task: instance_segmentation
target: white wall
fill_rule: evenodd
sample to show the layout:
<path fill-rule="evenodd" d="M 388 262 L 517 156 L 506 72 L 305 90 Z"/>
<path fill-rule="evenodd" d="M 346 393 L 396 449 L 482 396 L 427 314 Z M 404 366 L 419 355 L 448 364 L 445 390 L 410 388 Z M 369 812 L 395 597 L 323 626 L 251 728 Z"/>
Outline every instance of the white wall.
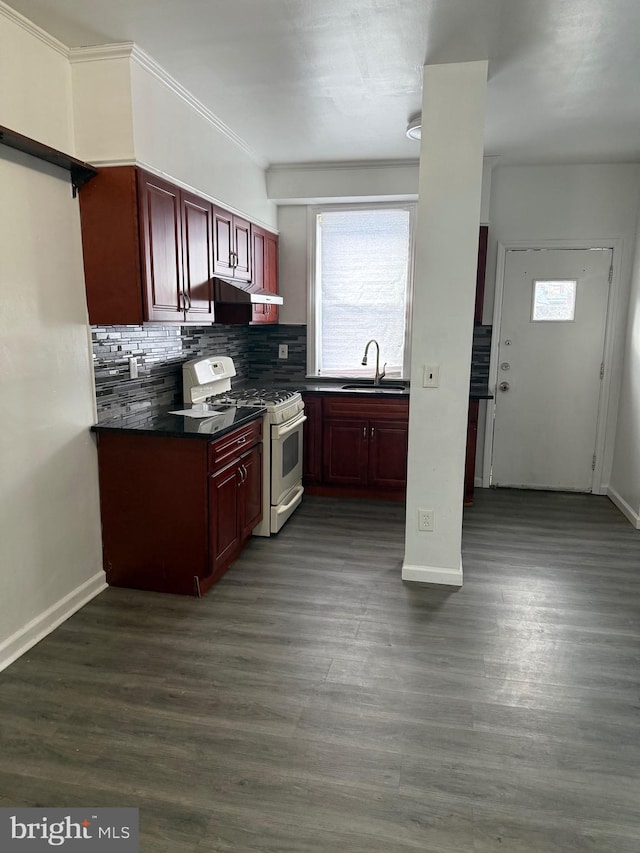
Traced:
<path fill-rule="evenodd" d="M 70 70 L 65 47 L 0 1 L 0 124 L 53 147 L 73 153 L 72 140 L 72 114 L 70 94 Z"/>
<path fill-rule="evenodd" d="M 612 384 L 606 433 L 607 439 L 603 470 L 604 485 L 608 484 L 612 465 L 622 359 L 626 334 L 626 312 L 635 241 L 636 217 L 640 192 L 640 165 L 569 165 L 516 167 L 497 167 L 493 173 L 484 314 L 484 322 L 492 323 L 496 270 L 497 243 L 528 242 L 532 245 L 544 240 L 583 241 L 592 240 L 595 245 L 606 245 L 610 239 L 622 240 L 620 256 L 615 261 L 618 273 L 618 299 L 616 307 Z M 484 427 L 482 405 L 479 424 L 477 472 L 482 471 Z"/>
<path fill-rule="evenodd" d="M 640 529 L 640 220 L 636 240 L 636 251 L 628 307 L 628 321 L 621 386 L 614 457 L 608 494 L 636 527 Z"/>
<path fill-rule="evenodd" d="M 309 284 L 308 264 L 309 260 L 308 233 L 308 207 L 304 205 L 278 207 L 278 228 L 280 232 L 279 245 L 279 291 L 284 301 L 279 314 L 281 324 L 307 324 L 307 304 Z"/>
<path fill-rule="evenodd" d="M 201 194 L 271 229 L 277 228 L 276 205 L 267 198 L 265 170 L 245 144 L 171 77 L 150 57 L 131 43 L 71 50 L 76 140 L 78 156 L 98 165 L 137 163 Z"/>
<path fill-rule="evenodd" d="M 417 199 L 419 166 L 417 158 L 415 162 L 405 162 L 313 164 L 274 166 L 267 171 L 267 185 L 269 197 L 281 204 L 329 203 L 350 200 L 384 201 L 393 198 L 400 201 Z M 416 142 L 416 158 L 419 152 Z"/>
<path fill-rule="evenodd" d="M 422 114 L 434 117 L 422 133 L 412 328 L 411 367 L 412 384 L 410 410 L 406 508 L 405 549 L 402 576 L 404 580 L 460 585 L 462 581 L 461 545 L 463 491 L 471 353 L 481 201 L 484 111 L 487 77 L 487 62 L 474 62 L 424 67 Z M 421 381 L 424 365 L 439 365 L 439 387 L 423 388 Z M 431 533 L 417 530 L 420 508 L 434 511 L 434 524 Z"/>
<path fill-rule="evenodd" d="M 135 162 L 131 81 L 131 47 L 125 44 L 121 50 L 94 48 L 90 50 L 74 50 L 70 52 L 71 60 L 72 86 L 76 155 L 81 159 L 96 165 L 109 165 L 130 164 Z"/>
<path fill-rule="evenodd" d="M 0 443 L 0 669 L 104 587 L 102 566 L 96 451 L 89 429 L 94 411 L 93 377 L 88 340 L 77 199 L 72 199 L 68 173 L 16 152 L 0 147 L 0 283 L 0 419 L 3 425 Z M 57 48 L 38 39 L 0 6 L 0 75 L 13 85 L 0 88 L 0 115 L 10 128 L 66 151 L 72 151 L 70 73 L 67 61 Z"/>

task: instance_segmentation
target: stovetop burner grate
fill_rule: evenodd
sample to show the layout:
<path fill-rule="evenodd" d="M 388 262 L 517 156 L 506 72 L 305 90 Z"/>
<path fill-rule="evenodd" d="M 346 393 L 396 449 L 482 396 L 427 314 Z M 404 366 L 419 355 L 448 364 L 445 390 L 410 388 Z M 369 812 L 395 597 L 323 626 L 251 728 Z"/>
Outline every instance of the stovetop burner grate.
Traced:
<path fill-rule="evenodd" d="M 253 388 L 233 390 L 211 398 L 211 402 L 215 402 L 216 404 L 252 407 L 274 406 L 283 403 L 292 398 L 297 393 L 295 390 L 283 389 Z"/>

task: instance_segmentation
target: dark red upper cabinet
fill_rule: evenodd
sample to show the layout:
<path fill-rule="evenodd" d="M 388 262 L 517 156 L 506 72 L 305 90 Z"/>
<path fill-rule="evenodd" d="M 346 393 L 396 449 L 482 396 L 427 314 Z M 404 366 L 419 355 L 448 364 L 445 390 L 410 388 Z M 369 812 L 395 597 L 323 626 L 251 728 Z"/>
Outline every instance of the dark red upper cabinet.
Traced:
<path fill-rule="evenodd" d="M 202 322 L 214 322 L 214 308 L 211 281 L 213 267 L 212 222 L 213 209 L 211 204 L 194 195 L 181 191 L 182 236 L 183 258 L 183 288 L 185 304 L 185 317 L 187 321 Z"/>
<path fill-rule="evenodd" d="M 213 271 L 215 275 L 247 281 L 251 281 L 251 243 L 250 238 L 251 226 L 249 221 L 237 216 L 217 206 L 213 206 L 213 244 L 214 254 Z"/>
<path fill-rule="evenodd" d="M 182 241 L 180 199 L 180 190 L 169 183 L 144 172 L 138 172 L 138 186 L 143 264 L 143 296 L 145 308 L 145 320 L 161 322 L 184 319 L 185 303 L 182 281 Z"/>
<path fill-rule="evenodd" d="M 278 236 L 254 225 L 251 228 L 251 244 L 253 260 L 253 274 L 252 281 L 255 286 L 275 294 L 278 294 Z M 273 304 L 259 304 L 253 306 L 252 317 L 252 324 L 276 324 L 279 318 L 278 306 Z"/>

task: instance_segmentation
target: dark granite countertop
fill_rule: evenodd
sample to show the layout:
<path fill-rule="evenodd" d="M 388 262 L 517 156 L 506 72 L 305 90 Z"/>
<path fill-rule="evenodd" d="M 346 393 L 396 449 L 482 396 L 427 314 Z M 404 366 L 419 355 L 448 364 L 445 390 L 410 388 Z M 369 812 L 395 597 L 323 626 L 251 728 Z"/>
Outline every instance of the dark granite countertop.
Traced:
<path fill-rule="evenodd" d="M 307 394 L 351 394 L 359 396 L 372 396 L 388 398 L 407 398 L 410 394 L 409 386 L 403 389 L 393 389 L 385 388 L 384 381 L 380 387 L 372 384 L 366 388 L 360 389 L 349 389 L 343 388 L 343 385 L 366 384 L 357 380 L 345 378 L 347 379 L 341 379 L 322 381 L 308 381 L 299 384 L 300 390 Z"/>
<path fill-rule="evenodd" d="M 381 386 L 371 385 L 365 389 L 345 389 L 343 385 L 365 384 L 351 378 L 323 380 L 315 380 L 309 379 L 299 382 L 281 382 L 281 386 L 294 388 L 306 394 L 349 394 L 390 398 L 406 398 L 410 396 L 410 389 L 408 381 L 406 389 L 385 390 L 384 380 Z M 470 386 L 469 400 L 493 399 L 493 395 L 489 391 L 486 385 L 474 384 Z"/>
<path fill-rule="evenodd" d="M 222 414 L 204 418 L 194 418 L 166 413 L 153 415 L 141 413 L 106 419 L 91 427 L 91 430 L 98 433 L 112 431 L 168 437 L 190 438 L 210 440 L 221 436 L 264 415 L 266 408 L 232 407 L 219 407 Z M 188 408 L 181 405 L 175 409 Z"/>

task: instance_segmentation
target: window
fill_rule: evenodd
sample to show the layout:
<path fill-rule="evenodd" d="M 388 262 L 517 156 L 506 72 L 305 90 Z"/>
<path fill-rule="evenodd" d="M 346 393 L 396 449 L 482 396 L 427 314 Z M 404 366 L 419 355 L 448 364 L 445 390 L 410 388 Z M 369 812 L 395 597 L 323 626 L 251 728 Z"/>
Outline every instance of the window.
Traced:
<path fill-rule="evenodd" d="M 366 344 L 372 337 L 378 341 L 380 348 L 380 370 L 386 361 L 386 375 L 408 378 L 409 356 L 410 300 L 412 281 L 414 204 L 313 209 L 313 220 L 315 273 L 310 304 L 309 374 L 320 376 L 372 376 L 375 369 L 375 348 L 370 348 L 367 367 L 361 364 Z"/>
<path fill-rule="evenodd" d="M 532 321 L 537 322 L 541 321 L 568 322 L 574 321 L 575 313 L 577 280 L 534 280 L 532 308 Z"/>

